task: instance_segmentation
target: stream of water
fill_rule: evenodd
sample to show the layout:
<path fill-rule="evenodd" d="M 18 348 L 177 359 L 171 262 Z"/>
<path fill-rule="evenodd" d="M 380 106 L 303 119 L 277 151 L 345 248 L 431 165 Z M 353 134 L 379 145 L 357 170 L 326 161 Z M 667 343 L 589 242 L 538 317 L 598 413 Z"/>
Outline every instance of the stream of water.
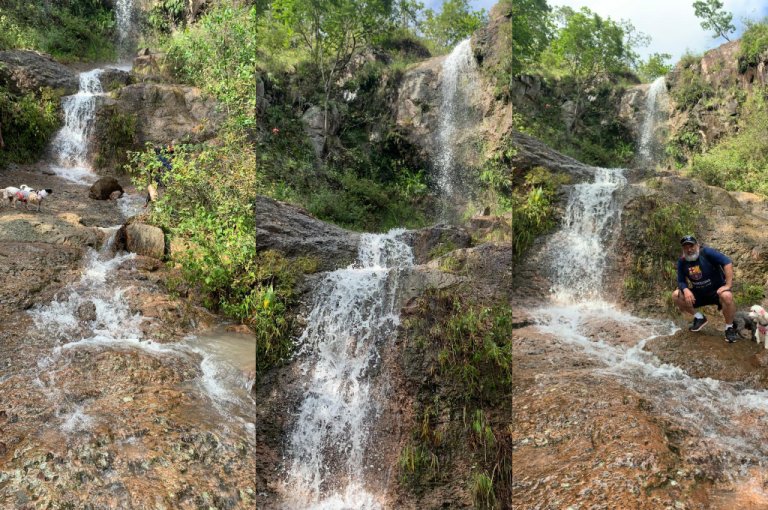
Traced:
<path fill-rule="evenodd" d="M 468 196 L 467 177 L 458 161 L 457 149 L 460 141 L 465 135 L 463 131 L 474 119 L 477 114 L 476 109 L 471 100 L 471 96 L 474 89 L 474 81 L 478 79 L 476 66 L 471 49 L 470 40 L 466 39 L 458 44 L 445 59 L 442 66 L 442 77 L 440 85 L 441 102 L 436 133 L 436 155 L 434 161 L 437 171 L 436 183 L 440 206 L 439 216 L 442 221 L 456 222 L 456 212 L 461 204 L 466 203 Z"/>
<path fill-rule="evenodd" d="M 307 326 L 300 340 L 302 364 L 301 369 L 306 375 L 305 396 L 298 412 L 297 423 L 290 438 L 285 508 L 323 510 L 342 509 L 373 510 L 383 508 L 379 498 L 368 486 L 366 475 L 371 467 L 365 457 L 369 430 L 375 422 L 380 398 L 376 391 L 382 384 L 379 371 L 380 351 L 391 345 L 399 319 L 396 298 L 400 272 L 414 265 L 410 247 L 400 240 L 403 230 L 395 230 L 383 235 L 362 235 L 357 262 L 349 267 L 328 273 L 314 293 L 314 306 L 307 320 Z"/>
<path fill-rule="evenodd" d="M 562 230 L 551 237 L 545 249 L 553 263 L 549 271 L 553 275 L 552 304 L 535 312 L 540 319 L 539 329 L 558 341 L 573 345 L 603 365 L 597 371 L 621 382 L 651 402 L 655 411 L 730 454 L 733 459 L 755 463 L 768 463 L 768 448 L 762 428 L 749 425 L 768 421 L 768 392 L 743 389 L 740 385 L 711 379 L 691 377 L 678 367 L 664 363 L 644 348 L 652 338 L 674 334 L 678 329 L 673 322 L 638 318 L 622 311 L 608 301 L 604 291 L 607 267 L 607 255 L 612 249 L 620 219 L 620 205 L 618 197 L 627 182 L 621 169 L 597 169 L 593 182 L 575 185 L 571 189 Z M 650 153 L 644 152 L 640 155 L 647 160 L 653 160 Z M 647 117 L 653 119 L 655 115 L 651 104 Z M 649 151 L 651 144 L 643 143 L 641 151 Z M 631 340 L 618 338 L 624 330 Z M 657 80 L 652 88 L 663 86 L 663 80 Z"/>

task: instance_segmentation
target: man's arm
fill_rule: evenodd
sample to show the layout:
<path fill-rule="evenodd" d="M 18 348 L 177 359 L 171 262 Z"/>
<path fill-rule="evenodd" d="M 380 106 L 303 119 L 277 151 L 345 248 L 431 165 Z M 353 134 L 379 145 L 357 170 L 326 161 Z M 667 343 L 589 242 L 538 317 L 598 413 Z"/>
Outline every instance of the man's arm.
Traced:
<path fill-rule="evenodd" d="M 725 278 L 725 282 L 724 286 L 719 288 L 716 292 L 719 294 L 724 291 L 732 291 L 733 281 L 733 276 L 734 274 L 733 269 L 733 265 L 734 264 L 730 263 L 722 266 Z"/>

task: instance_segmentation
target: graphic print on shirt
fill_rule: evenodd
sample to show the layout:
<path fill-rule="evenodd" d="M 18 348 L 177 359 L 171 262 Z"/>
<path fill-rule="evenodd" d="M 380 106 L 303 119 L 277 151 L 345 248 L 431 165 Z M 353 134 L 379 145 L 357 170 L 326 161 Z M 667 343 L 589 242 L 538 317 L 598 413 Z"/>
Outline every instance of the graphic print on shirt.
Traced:
<path fill-rule="evenodd" d="M 699 265 L 694 265 L 696 266 L 690 266 L 688 269 L 688 277 L 689 277 L 691 281 L 695 282 L 700 281 L 703 275 L 701 269 Z"/>

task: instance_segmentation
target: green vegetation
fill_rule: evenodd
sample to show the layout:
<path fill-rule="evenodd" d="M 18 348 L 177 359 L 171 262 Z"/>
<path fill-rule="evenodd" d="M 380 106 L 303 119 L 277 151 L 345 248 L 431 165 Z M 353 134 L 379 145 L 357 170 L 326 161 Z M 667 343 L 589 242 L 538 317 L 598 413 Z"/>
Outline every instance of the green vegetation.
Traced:
<path fill-rule="evenodd" d="M 516 75 L 534 67 L 538 61 L 539 56 L 549 44 L 553 28 L 549 15 L 551 9 L 545 0 L 506 0 L 501 2 L 505 8 L 509 9 L 511 22 L 510 27 L 515 27 L 512 31 L 511 74 Z"/>
<path fill-rule="evenodd" d="M 294 286 L 300 275 L 316 272 L 317 262 L 305 257 L 289 260 L 274 251 L 267 251 L 257 254 L 255 262 L 255 317 L 251 321 L 256 333 L 256 374 L 257 379 L 267 370 L 284 359 L 292 352 L 293 346 L 292 334 L 296 330 L 288 310 L 295 305 Z"/>
<path fill-rule="evenodd" d="M 740 40 L 739 67 L 740 72 L 744 73 L 749 66 L 756 66 L 759 62 L 760 58 L 768 48 L 768 22 L 765 21 L 759 22 L 746 21 L 747 27 Z"/>
<path fill-rule="evenodd" d="M 4 167 L 9 163 L 31 163 L 37 160 L 60 124 L 58 113 L 60 98 L 55 92 L 49 89 L 43 89 L 38 97 L 32 93 L 21 96 L 12 95 L 5 87 L 0 87 L 0 125 L 2 126 L 5 148 L 0 151 L 0 168 Z"/>
<path fill-rule="evenodd" d="M 689 109 L 696 105 L 699 101 L 713 96 L 715 92 L 711 85 L 705 82 L 697 66 L 698 60 L 695 56 L 691 55 L 687 59 L 683 59 L 682 69 L 676 81 L 675 85 L 670 92 L 671 96 L 675 102 L 679 110 L 684 110 Z M 686 65 L 689 61 L 691 65 Z"/>
<path fill-rule="evenodd" d="M 508 405 L 511 388 L 511 317 L 507 306 L 471 302 L 458 288 L 451 291 L 428 291 L 416 304 L 417 311 L 404 322 L 408 346 L 405 356 L 406 365 L 416 358 L 419 367 L 414 375 L 423 387 L 415 407 L 416 424 L 410 441 L 400 453 L 399 471 L 401 479 L 411 492 L 419 495 L 427 487 L 440 483 L 451 470 L 456 459 L 461 457 L 463 465 L 472 463 L 472 470 L 466 473 L 468 486 L 478 508 L 498 508 L 498 502 L 508 501 L 511 496 L 511 438 L 499 416 L 483 410 L 483 408 L 498 410 Z M 426 379 L 416 375 L 426 372 L 432 375 Z"/>
<path fill-rule="evenodd" d="M 517 187 L 511 198 L 510 202 L 512 213 L 512 247 L 513 253 L 518 259 L 527 250 L 538 236 L 552 229 L 555 225 L 554 197 L 559 186 L 567 182 L 568 177 L 563 175 L 554 175 L 541 167 L 537 167 L 525 176 L 523 185 Z"/>
<path fill-rule="evenodd" d="M 643 81 L 650 82 L 661 76 L 668 74 L 672 69 L 673 66 L 667 62 L 671 59 L 671 55 L 667 53 L 654 53 L 649 56 L 647 61 L 641 63 L 638 67 L 638 73 Z"/>
<path fill-rule="evenodd" d="M 486 14 L 484 10 L 472 11 L 467 0 L 444 0 L 440 13 L 435 13 L 432 9 L 428 9 L 425 14 L 425 19 L 423 23 L 423 31 L 434 53 L 444 53 L 449 51 L 457 44 L 482 26 L 486 20 Z"/>
<path fill-rule="evenodd" d="M 61 61 L 88 61 L 113 59 L 115 55 L 114 38 L 114 30 L 115 24 L 113 12 L 107 9 L 100 0 L 63 0 L 55 2 L 29 2 L 25 0 L 5 0 L 0 7 L 0 50 L 18 48 L 36 50 L 48 53 Z"/>
<path fill-rule="evenodd" d="M 256 104 L 253 79 L 256 72 L 254 57 L 257 47 L 256 8 L 241 6 L 236 3 L 223 2 L 211 9 L 198 23 L 174 34 L 166 43 L 167 59 L 172 72 L 177 79 L 197 86 L 214 96 L 224 105 L 229 121 L 236 124 L 235 128 L 254 128 Z"/>
<path fill-rule="evenodd" d="M 768 138 L 764 135 L 768 129 L 768 89 L 756 90 L 743 105 L 739 131 L 721 140 L 720 143 L 704 154 L 694 155 L 691 164 L 691 173 L 710 184 L 720 186 L 732 191 L 749 191 L 768 196 L 768 185 L 765 180 L 768 176 Z"/>

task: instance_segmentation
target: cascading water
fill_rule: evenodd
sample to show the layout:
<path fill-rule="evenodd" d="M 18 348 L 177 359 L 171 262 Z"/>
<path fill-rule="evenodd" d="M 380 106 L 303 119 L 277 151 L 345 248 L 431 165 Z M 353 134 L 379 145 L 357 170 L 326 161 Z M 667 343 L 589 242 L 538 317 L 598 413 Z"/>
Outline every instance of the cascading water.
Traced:
<path fill-rule="evenodd" d="M 118 53 L 121 59 L 129 56 L 133 52 L 135 41 L 134 17 L 133 0 L 117 0 L 115 4 L 115 9 L 118 38 Z"/>
<path fill-rule="evenodd" d="M 638 318 L 623 312 L 607 301 L 603 291 L 607 259 L 619 220 L 620 210 L 617 197 L 626 181 L 621 170 L 598 169 L 593 183 L 578 184 L 572 187 L 563 228 L 549 240 L 544 252 L 551 259 L 553 305 L 536 310 L 540 330 L 557 341 L 574 346 L 601 363 L 596 373 L 609 375 L 651 402 L 656 411 L 701 437 L 724 464 L 729 464 L 735 473 L 739 468 L 737 462 L 757 464 L 768 462 L 768 435 L 760 428 L 733 424 L 765 423 L 768 418 L 768 391 L 742 390 L 735 384 L 710 379 L 696 379 L 677 367 L 664 363 L 645 349 L 647 342 L 655 337 L 673 335 L 678 329 L 672 322 Z M 617 335 L 605 331 L 623 332 Z"/>
<path fill-rule="evenodd" d="M 552 250 L 557 255 L 553 257 L 554 287 L 555 298 L 559 302 L 572 302 L 587 299 L 598 299 L 602 294 L 601 290 L 607 251 L 604 246 L 618 220 L 619 210 L 616 193 L 627 183 L 621 169 L 595 168 L 595 182 L 575 185 L 570 195 L 563 228 L 554 238 L 550 246 Z"/>
<path fill-rule="evenodd" d="M 638 146 L 637 160 L 639 165 L 648 166 L 652 164 L 659 155 L 661 148 L 661 143 L 659 142 L 656 130 L 661 121 L 663 121 L 668 107 L 668 98 L 665 79 L 663 76 L 658 78 L 650 85 L 646 95 L 644 120 L 640 132 L 640 140 Z"/>
<path fill-rule="evenodd" d="M 102 68 L 80 73 L 79 90 L 77 94 L 63 98 L 62 105 L 65 117 L 64 125 L 55 136 L 52 146 L 54 161 L 51 165 L 52 171 L 57 175 L 70 181 L 87 184 L 95 180 L 95 176 L 88 160 L 88 143 L 93 127 L 97 96 L 103 94 L 99 75 L 103 72 Z"/>
<path fill-rule="evenodd" d="M 458 44 L 442 63 L 442 79 L 440 87 L 441 99 L 437 131 L 435 164 L 437 168 L 437 177 L 436 182 L 440 197 L 440 216 L 443 221 L 454 220 L 452 212 L 456 206 L 466 200 L 467 196 L 466 176 L 462 175 L 456 152 L 459 142 L 463 135 L 462 130 L 475 118 L 476 110 L 471 103 L 472 85 L 478 78 L 469 38 Z"/>
<path fill-rule="evenodd" d="M 379 352 L 392 338 L 399 320 L 396 298 L 400 271 L 414 265 L 411 249 L 399 239 L 403 230 L 394 230 L 384 235 L 363 234 L 357 264 L 327 274 L 315 293 L 315 304 L 308 318 L 308 324 L 300 340 L 304 372 L 307 376 L 306 391 L 290 441 L 285 509 L 345 509 L 371 510 L 382 508 L 381 502 L 369 490 L 365 475 L 370 469 L 365 457 L 369 429 L 377 413 L 377 387 Z"/>

